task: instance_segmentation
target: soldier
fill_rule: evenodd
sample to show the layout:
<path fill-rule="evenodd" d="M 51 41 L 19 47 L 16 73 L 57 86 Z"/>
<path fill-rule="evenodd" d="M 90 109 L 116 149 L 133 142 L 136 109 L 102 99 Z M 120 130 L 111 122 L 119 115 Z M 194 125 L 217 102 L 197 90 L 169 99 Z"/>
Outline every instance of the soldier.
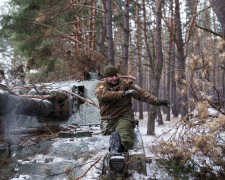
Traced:
<path fill-rule="evenodd" d="M 137 85 L 132 82 L 132 80 L 120 79 L 118 73 L 118 69 L 114 66 L 107 66 L 104 70 L 104 81 L 96 84 L 95 91 L 95 95 L 99 101 L 101 120 L 101 130 L 103 135 L 110 135 L 110 153 L 116 153 L 125 152 L 132 147 L 134 140 L 134 132 L 135 124 L 134 113 L 132 109 L 131 97 L 132 97 L 140 101 L 146 102 L 157 106 L 162 105 L 169 106 L 169 101 L 165 99 L 159 99 L 147 92 L 142 89 Z"/>

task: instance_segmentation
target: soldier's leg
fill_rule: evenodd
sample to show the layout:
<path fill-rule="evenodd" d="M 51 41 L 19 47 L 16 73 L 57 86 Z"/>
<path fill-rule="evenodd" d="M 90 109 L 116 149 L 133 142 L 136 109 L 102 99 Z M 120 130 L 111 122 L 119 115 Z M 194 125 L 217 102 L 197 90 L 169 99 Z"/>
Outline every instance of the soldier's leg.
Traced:
<path fill-rule="evenodd" d="M 118 132 L 116 132 L 116 128 L 118 123 L 118 119 L 112 122 L 102 122 L 100 126 L 102 134 L 105 135 L 111 135 L 110 137 L 109 144 L 110 142 L 109 152 L 112 153 L 118 153 L 123 151 L 123 149 L 121 145 L 121 140 L 120 136 Z"/>
<path fill-rule="evenodd" d="M 116 130 L 120 135 L 121 139 L 121 143 L 126 150 L 130 149 L 131 148 L 132 148 L 134 140 L 134 135 L 135 121 L 134 116 L 130 115 L 125 115 L 118 119 L 120 121 L 118 121 Z"/>
<path fill-rule="evenodd" d="M 116 129 L 117 123 L 116 122 L 118 121 L 113 121 L 109 122 L 103 121 L 105 122 L 101 122 L 100 127 L 102 135 L 111 135 Z"/>

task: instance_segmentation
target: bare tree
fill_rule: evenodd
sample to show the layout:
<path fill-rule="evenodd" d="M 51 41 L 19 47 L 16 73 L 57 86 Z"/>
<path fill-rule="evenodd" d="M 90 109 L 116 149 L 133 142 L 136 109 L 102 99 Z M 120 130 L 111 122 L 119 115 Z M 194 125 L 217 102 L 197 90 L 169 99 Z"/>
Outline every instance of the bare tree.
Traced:
<path fill-rule="evenodd" d="M 219 21 L 220 21 L 222 28 L 223 32 L 223 36 L 225 36 L 225 0 L 210 0 L 210 2 L 214 12 L 215 12 L 217 16 Z"/>
<path fill-rule="evenodd" d="M 116 64 L 114 62 L 114 50 L 113 41 L 112 24 L 112 1 L 110 0 L 106 0 L 106 27 L 107 43 L 107 50 L 108 48 L 107 55 L 107 63 L 108 65 L 112 65 Z"/>
<path fill-rule="evenodd" d="M 102 25 L 102 29 L 100 34 L 99 43 L 99 52 L 106 57 L 107 56 L 106 54 L 106 50 L 104 42 L 105 42 L 106 36 L 106 12 L 102 12 L 103 18 Z M 106 10 L 106 0 L 101 0 L 102 2 L 102 9 L 105 10 Z"/>
<path fill-rule="evenodd" d="M 137 64 L 138 78 L 138 82 L 141 87 L 143 87 L 143 78 L 142 61 L 142 50 L 141 43 L 142 45 L 141 38 L 141 27 L 139 15 L 139 8 L 140 4 L 139 4 L 138 0 L 136 0 L 136 17 L 137 15 L 136 22 L 136 35 L 137 43 L 136 47 L 137 51 L 136 50 Z M 139 109 L 138 108 L 139 114 L 139 119 L 143 119 L 143 103 L 140 101 L 138 101 L 138 105 Z"/>
<path fill-rule="evenodd" d="M 159 91 L 159 85 L 162 72 L 163 64 L 163 55 L 162 48 L 161 31 L 161 27 L 162 29 L 161 22 L 161 18 L 162 14 L 161 9 L 161 0 L 156 0 L 155 4 L 156 28 L 156 38 L 157 56 L 157 63 L 155 67 L 155 72 L 153 81 L 152 85 L 152 89 L 151 93 L 155 96 L 158 97 Z M 151 105 L 149 109 L 148 120 L 147 134 L 150 135 L 155 135 L 154 129 L 155 129 L 156 108 L 156 106 Z"/>
<path fill-rule="evenodd" d="M 213 10 L 217 16 L 219 21 L 220 22 L 222 27 L 223 39 L 225 39 L 225 0 L 210 0 L 211 5 L 213 9 Z M 222 85 L 221 83 L 222 89 L 222 95 L 224 99 L 225 95 L 225 91 L 224 93 L 225 85 L 225 81 L 224 83 L 225 75 L 225 70 L 223 67 L 222 70 Z M 223 103 L 223 106 L 225 106 L 225 100 Z M 225 63 L 223 63 L 224 68 L 225 67 Z M 223 48 L 223 51 L 225 51 L 225 48 Z"/>
<path fill-rule="evenodd" d="M 182 37 L 182 33 L 180 15 L 180 4 L 179 0 L 175 0 L 175 19 L 176 17 L 175 23 L 176 29 L 175 27 L 177 43 L 177 56 L 178 60 L 177 64 L 179 69 L 178 70 L 178 78 L 179 76 L 178 83 L 179 87 L 182 93 L 181 95 L 180 93 L 180 98 L 181 116 L 184 117 L 188 112 L 187 95 L 187 91 L 186 86 L 182 82 L 186 80 L 185 69 L 185 63 L 184 50 L 184 46 Z"/>
<path fill-rule="evenodd" d="M 123 30 L 124 28 L 123 37 L 123 61 L 124 65 L 123 70 L 123 74 L 127 74 L 128 72 L 128 58 L 129 42 L 129 32 L 130 34 L 129 29 L 129 0 L 125 0 L 124 3 L 124 23 Z"/>

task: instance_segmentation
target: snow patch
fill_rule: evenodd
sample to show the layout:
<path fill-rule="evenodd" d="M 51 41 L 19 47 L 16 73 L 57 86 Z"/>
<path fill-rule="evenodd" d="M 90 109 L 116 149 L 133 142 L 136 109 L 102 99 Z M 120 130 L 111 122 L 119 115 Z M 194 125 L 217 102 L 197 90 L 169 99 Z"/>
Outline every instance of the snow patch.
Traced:
<path fill-rule="evenodd" d="M 28 179 L 32 179 L 31 176 L 27 175 L 19 175 L 19 177 L 17 178 L 13 178 L 10 180 L 21 180 Z"/>

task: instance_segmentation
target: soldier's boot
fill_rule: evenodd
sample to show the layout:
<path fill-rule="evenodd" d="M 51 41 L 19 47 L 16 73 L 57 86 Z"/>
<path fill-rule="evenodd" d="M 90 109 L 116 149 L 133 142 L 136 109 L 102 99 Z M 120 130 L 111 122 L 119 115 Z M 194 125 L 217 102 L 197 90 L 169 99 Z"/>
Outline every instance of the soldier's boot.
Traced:
<path fill-rule="evenodd" d="M 121 143 L 121 139 L 119 133 L 115 131 L 115 132 L 112 133 L 110 137 L 110 153 L 119 153 L 123 151 L 123 149 Z"/>
<path fill-rule="evenodd" d="M 121 154 L 116 154 L 114 153 L 119 153 L 123 152 L 123 148 L 121 144 L 121 140 L 120 136 L 118 132 L 113 132 L 110 137 L 110 153 L 115 154 L 110 158 L 109 163 L 111 170 L 115 170 L 114 171 L 122 173 L 124 169 L 125 165 L 125 159 L 123 155 Z"/>

